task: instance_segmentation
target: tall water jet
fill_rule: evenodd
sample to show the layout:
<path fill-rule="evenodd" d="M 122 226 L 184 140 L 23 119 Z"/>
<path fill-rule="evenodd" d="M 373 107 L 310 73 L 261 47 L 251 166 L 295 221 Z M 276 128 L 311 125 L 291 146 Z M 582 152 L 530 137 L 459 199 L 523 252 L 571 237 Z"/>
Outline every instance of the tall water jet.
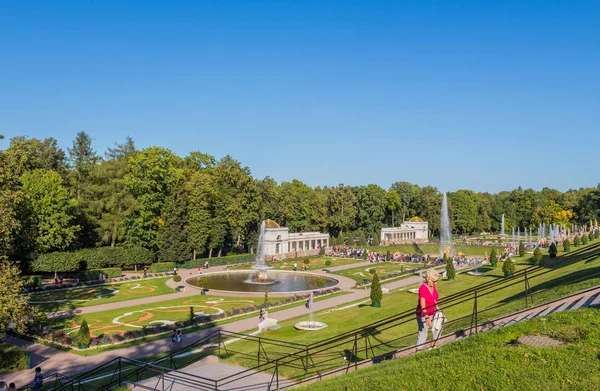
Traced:
<path fill-rule="evenodd" d="M 253 269 L 258 270 L 258 276 L 252 279 L 251 282 L 255 283 L 268 284 L 274 283 L 274 280 L 269 278 L 267 275 L 267 270 L 272 268 L 272 266 L 267 265 L 265 260 L 264 245 L 264 240 L 266 229 L 266 222 L 262 220 L 260 231 L 257 247 L 256 255 L 255 259 L 255 263 L 252 267 Z"/>
<path fill-rule="evenodd" d="M 450 256 L 454 256 L 454 252 L 451 233 L 449 215 L 448 210 L 447 197 L 444 192 L 441 209 L 440 234 L 440 257 L 445 253 Z"/>
<path fill-rule="evenodd" d="M 505 236 L 505 218 L 504 214 L 502 214 L 501 221 L 501 231 L 500 235 L 503 236 Z"/>

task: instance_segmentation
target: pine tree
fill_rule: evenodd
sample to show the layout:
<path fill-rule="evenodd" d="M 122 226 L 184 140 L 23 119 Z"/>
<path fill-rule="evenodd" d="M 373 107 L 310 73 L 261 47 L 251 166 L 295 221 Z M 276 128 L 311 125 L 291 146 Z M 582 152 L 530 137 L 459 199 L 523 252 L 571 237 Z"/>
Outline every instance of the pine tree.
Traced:
<path fill-rule="evenodd" d="M 524 257 L 525 255 L 525 247 L 523 241 L 520 241 L 519 246 L 519 257 Z"/>
<path fill-rule="evenodd" d="M 502 269 L 503 272 L 505 276 L 512 276 L 512 275 L 515 271 L 515 267 L 513 261 L 512 262 L 511 258 L 507 258 L 504 262 Z"/>
<path fill-rule="evenodd" d="M 358 245 L 362 247 L 366 246 L 367 242 L 365 234 L 361 230 L 359 237 Z"/>
<path fill-rule="evenodd" d="M 391 258 L 391 255 L 390 250 L 387 250 L 386 253 L 386 262 L 389 262 Z"/>
<path fill-rule="evenodd" d="M 456 273 L 454 265 L 453 260 L 451 257 L 447 257 L 445 253 L 444 255 L 446 266 L 446 273 L 448 280 L 454 280 Z"/>
<path fill-rule="evenodd" d="M 90 332 L 87 321 L 84 319 L 80 327 L 76 340 L 78 345 L 81 346 L 87 346 L 89 345 L 91 341 L 91 337 Z"/>
<path fill-rule="evenodd" d="M 162 216 L 157 223 L 158 233 L 157 237 L 158 255 L 160 261 L 185 261 L 192 258 L 192 252 L 187 242 L 186 227 L 188 222 L 187 215 L 188 196 L 182 182 L 181 186 L 175 186 L 172 193 L 167 198 L 163 209 Z"/>
<path fill-rule="evenodd" d="M 555 258 L 557 255 L 557 247 L 555 243 L 553 241 L 550 246 L 548 251 L 550 258 Z"/>
<path fill-rule="evenodd" d="M 376 303 L 380 303 L 382 299 L 382 290 L 379 278 L 377 274 L 378 273 L 375 273 L 372 280 L 370 297 L 373 306 Z"/>
<path fill-rule="evenodd" d="M 534 265 L 540 265 L 543 257 L 543 255 L 539 247 L 538 247 L 534 250 L 533 257 Z"/>
<path fill-rule="evenodd" d="M 498 260 L 496 248 L 493 248 L 490 254 L 490 263 L 493 268 L 497 267 Z"/>

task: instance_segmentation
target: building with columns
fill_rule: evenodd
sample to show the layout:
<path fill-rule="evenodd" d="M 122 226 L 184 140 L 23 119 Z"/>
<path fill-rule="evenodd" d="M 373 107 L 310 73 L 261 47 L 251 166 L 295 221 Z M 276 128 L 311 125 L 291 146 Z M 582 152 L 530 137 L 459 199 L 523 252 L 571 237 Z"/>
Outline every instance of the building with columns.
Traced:
<path fill-rule="evenodd" d="M 303 256 L 318 255 L 321 247 L 327 247 L 329 244 L 329 233 L 312 232 L 290 233 L 287 227 L 281 227 L 274 220 L 266 219 L 266 228 L 264 238 L 264 250 L 267 260 L 271 260 L 274 257 L 278 259 L 285 259 Z"/>
<path fill-rule="evenodd" d="M 416 216 L 407 221 L 403 222 L 399 227 L 394 227 L 382 228 L 381 231 L 380 240 L 382 245 L 391 244 L 420 243 L 424 243 L 428 242 L 428 223 Z"/>

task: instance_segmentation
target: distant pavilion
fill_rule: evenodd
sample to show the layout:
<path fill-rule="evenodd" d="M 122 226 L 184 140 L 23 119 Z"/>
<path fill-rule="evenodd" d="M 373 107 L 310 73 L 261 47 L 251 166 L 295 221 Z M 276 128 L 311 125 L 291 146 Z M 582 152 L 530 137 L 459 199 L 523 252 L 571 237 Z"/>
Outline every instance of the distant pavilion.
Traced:
<path fill-rule="evenodd" d="M 265 254 L 269 260 L 275 257 L 278 259 L 283 259 L 305 256 L 318 255 L 320 248 L 329 246 L 329 234 L 318 232 L 311 232 L 289 233 L 289 229 L 281 226 L 276 222 L 267 218 L 266 222 L 266 228 L 264 242 L 264 248 Z"/>
<path fill-rule="evenodd" d="M 424 243 L 428 242 L 428 223 L 419 217 L 415 216 L 409 220 L 402 223 L 397 227 L 389 227 L 381 229 L 380 240 L 383 245 L 391 244 L 403 244 L 416 242 L 417 243 Z"/>

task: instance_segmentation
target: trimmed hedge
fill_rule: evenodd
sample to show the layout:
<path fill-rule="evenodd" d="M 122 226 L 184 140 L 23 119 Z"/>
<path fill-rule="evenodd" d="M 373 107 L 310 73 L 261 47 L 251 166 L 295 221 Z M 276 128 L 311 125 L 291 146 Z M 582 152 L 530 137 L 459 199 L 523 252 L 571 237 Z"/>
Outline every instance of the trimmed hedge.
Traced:
<path fill-rule="evenodd" d="M 191 269 L 195 269 L 203 267 L 207 260 L 210 266 L 229 265 L 242 263 L 251 262 L 255 261 L 256 255 L 254 254 L 241 254 L 235 255 L 222 257 L 204 258 L 194 260 L 190 260 L 180 263 L 182 268 Z"/>
<path fill-rule="evenodd" d="M 1 342 L 0 343 L 0 372 L 8 372 L 26 369 L 28 369 L 27 365 L 27 361 L 26 350 L 19 347 L 14 346 Z"/>
<path fill-rule="evenodd" d="M 106 274 L 108 278 L 118 278 L 122 276 L 122 268 L 101 268 L 99 269 L 95 269 L 83 271 L 80 274 L 80 279 L 84 281 L 99 280 L 99 274 L 101 273 Z"/>
<path fill-rule="evenodd" d="M 158 262 L 150 265 L 149 271 L 152 273 L 171 272 L 172 272 L 176 265 L 174 262 Z"/>
<path fill-rule="evenodd" d="M 112 247 L 99 247 L 101 248 L 85 249 L 74 252 L 57 252 L 40 255 L 37 259 L 33 261 L 31 267 L 33 272 L 71 272 L 80 270 L 139 265 L 150 265 L 154 259 L 154 255 L 152 251 L 141 247 L 132 248 Z"/>
<path fill-rule="evenodd" d="M 82 255 L 78 253 L 58 252 L 43 254 L 41 255 L 31 263 L 31 270 L 34 272 L 74 272 L 83 269 L 83 259 Z"/>

